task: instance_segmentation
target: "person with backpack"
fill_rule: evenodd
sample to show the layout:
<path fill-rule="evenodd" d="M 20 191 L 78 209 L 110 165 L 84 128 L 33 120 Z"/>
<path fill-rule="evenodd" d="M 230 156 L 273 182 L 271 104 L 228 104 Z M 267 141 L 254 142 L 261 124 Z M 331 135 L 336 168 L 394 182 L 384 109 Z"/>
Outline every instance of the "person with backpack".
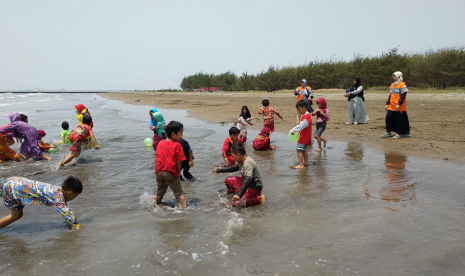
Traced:
<path fill-rule="evenodd" d="M 304 79 L 302 79 L 301 84 L 301 86 L 297 87 L 294 92 L 294 93 L 297 97 L 297 102 L 301 101 L 302 99 L 306 104 L 308 113 L 312 113 L 314 111 L 312 107 L 313 103 L 312 98 L 313 100 L 313 92 L 310 86 L 307 86 L 307 81 Z M 302 115 L 298 112 L 297 113 L 297 121 L 296 125 L 300 124 L 300 120 Z"/>

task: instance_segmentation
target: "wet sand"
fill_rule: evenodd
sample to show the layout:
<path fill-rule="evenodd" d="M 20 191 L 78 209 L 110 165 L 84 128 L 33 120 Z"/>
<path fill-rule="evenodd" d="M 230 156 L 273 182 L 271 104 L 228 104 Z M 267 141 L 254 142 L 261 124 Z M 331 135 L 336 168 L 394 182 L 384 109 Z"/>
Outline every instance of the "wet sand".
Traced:
<path fill-rule="evenodd" d="M 411 138 L 397 140 L 389 138 L 383 139 L 379 136 L 385 132 L 385 114 L 384 107 L 388 94 L 384 93 L 367 91 L 365 97 L 367 110 L 370 120 L 368 124 L 356 125 L 345 125 L 348 119 L 348 103 L 346 98 L 342 96 L 342 91 L 334 90 L 318 90 L 313 92 L 315 99 L 322 97 L 327 99 L 331 117 L 323 136 L 330 140 L 334 140 L 360 143 L 405 155 L 461 162 L 465 161 L 465 92 L 455 92 L 413 91 L 409 92 L 407 106 L 411 129 Z M 276 117 L 275 126 L 277 131 L 287 132 L 296 124 L 295 97 L 291 91 L 268 92 L 220 92 L 216 93 L 180 92 L 171 93 L 153 92 L 111 93 L 99 95 L 112 99 L 124 101 L 131 104 L 148 105 L 163 108 L 188 110 L 191 117 L 214 123 L 219 123 L 232 126 L 237 119 L 242 105 L 247 105 L 256 119 L 254 126 L 249 126 L 250 129 L 260 130 L 262 126 L 262 117 L 258 113 L 263 98 L 269 98 L 271 106 L 275 107 L 284 117 L 284 122 Z"/>

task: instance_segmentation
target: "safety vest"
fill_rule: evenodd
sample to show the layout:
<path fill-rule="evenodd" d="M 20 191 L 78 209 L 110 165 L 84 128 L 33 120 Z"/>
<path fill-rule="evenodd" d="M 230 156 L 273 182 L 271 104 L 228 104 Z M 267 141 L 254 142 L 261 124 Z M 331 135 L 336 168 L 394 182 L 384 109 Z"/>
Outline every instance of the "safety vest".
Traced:
<path fill-rule="evenodd" d="M 399 101 L 401 97 L 402 91 L 406 86 L 405 82 L 401 82 L 396 85 L 394 85 L 394 83 L 391 84 L 390 89 L 390 100 L 388 108 L 388 110 L 395 111 L 396 111 L 396 107 L 399 103 Z M 397 111 L 406 111 L 407 99 L 408 98 L 405 98 L 403 103 L 400 105 L 400 109 Z"/>
<path fill-rule="evenodd" d="M 303 101 L 303 94 L 298 94 L 297 97 L 297 102 L 301 101 L 302 99 Z M 303 89 L 300 85 L 297 89 L 298 89 L 299 93 L 303 93 L 305 91 L 304 88 Z M 311 89 L 311 88 L 312 87 L 308 86 L 305 88 L 307 89 L 307 93 L 309 93 L 308 91 L 312 90 Z"/>

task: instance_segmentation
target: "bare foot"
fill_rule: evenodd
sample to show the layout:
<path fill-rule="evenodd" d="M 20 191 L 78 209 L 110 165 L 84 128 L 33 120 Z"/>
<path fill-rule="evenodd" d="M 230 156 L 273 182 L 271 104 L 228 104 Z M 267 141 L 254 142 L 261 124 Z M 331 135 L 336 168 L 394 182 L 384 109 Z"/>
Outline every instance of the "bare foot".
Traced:
<path fill-rule="evenodd" d="M 323 149 L 319 148 L 314 151 L 318 152 L 321 152 L 322 150 Z"/>
<path fill-rule="evenodd" d="M 324 147 L 326 147 L 326 145 L 328 141 L 327 139 L 322 139 L 324 143 L 323 146 Z"/>
<path fill-rule="evenodd" d="M 304 168 L 304 165 L 300 164 L 295 166 L 294 166 L 291 168 L 298 169 Z"/>
<path fill-rule="evenodd" d="M 276 148 L 276 146 L 271 146 L 271 150 L 275 150 Z"/>
<path fill-rule="evenodd" d="M 63 164 L 60 162 L 58 165 L 58 169 L 62 168 Z"/>
<path fill-rule="evenodd" d="M 265 202 L 265 195 L 261 195 L 260 198 L 260 202 L 259 200 L 260 204 L 266 203 Z"/>

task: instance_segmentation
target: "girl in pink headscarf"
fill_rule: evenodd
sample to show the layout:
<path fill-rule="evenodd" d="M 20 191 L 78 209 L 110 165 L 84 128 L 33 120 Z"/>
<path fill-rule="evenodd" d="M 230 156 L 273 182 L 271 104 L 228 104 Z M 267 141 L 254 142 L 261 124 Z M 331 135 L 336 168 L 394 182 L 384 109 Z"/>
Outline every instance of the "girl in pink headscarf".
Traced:
<path fill-rule="evenodd" d="M 323 146 L 326 147 L 327 139 L 321 138 L 322 133 L 323 133 L 326 128 L 327 121 L 331 120 L 330 119 L 330 113 L 328 109 L 327 108 L 327 104 L 325 99 L 320 97 L 317 101 L 318 109 L 317 109 L 313 112 L 312 113 L 313 116 L 317 116 L 316 125 L 316 130 L 314 136 L 318 143 L 318 149 L 316 149 L 317 153 L 322 151 L 321 142 L 322 140 L 324 144 Z"/>

